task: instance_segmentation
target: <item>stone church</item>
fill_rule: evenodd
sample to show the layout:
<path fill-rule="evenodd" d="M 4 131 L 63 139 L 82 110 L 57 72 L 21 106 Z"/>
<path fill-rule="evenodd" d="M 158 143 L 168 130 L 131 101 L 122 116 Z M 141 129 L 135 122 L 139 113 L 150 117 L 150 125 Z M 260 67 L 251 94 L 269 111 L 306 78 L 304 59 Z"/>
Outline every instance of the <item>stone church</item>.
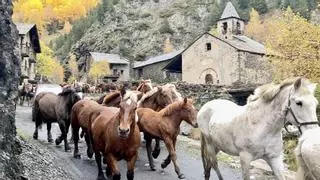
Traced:
<path fill-rule="evenodd" d="M 181 73 L 180 80 L 190 83 L 203 84 L 210 84 L 230 86 L 239 85 L 244 85 L 248 84 L 253 85 L 257 85 L 267 83 L 271 81 L 271 67 L 266 58 L 266 51 L 264 46 L 258 42 L 251 39 L 244 35 L 244 20 L 241 19 L 231 2 L 228 2 L 217 24 L 217 35 L 205 33 L 200 36 L 178 55 L 170 60 L 163 70 L 167 72 L 167 77 L 171 73 Z"/>

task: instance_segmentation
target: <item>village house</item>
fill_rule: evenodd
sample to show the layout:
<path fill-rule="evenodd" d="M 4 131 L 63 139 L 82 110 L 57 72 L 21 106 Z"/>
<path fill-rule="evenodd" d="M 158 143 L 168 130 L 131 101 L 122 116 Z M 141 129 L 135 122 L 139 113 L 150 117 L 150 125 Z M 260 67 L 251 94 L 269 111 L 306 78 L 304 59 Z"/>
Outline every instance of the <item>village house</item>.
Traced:
<path fill-rule="evenodd" d="M 40 44 L 38 32 L 37 28 L 35 24 L 16 23 L 16 26 L 18 30 L 19 34 L 19 38 L 18 43 L 20 52 L 21 60 L 20 65 L 21 63 L 21 83 L 26 80 L 33 81 L 35 80 L 36 72 L 37 53 L 41 53 L 41 49 Z"/>
<path fill-rule="evenodd" d="M 271 67 L 266 58 L 266 50 L 264 46 L 244 35 L 244 22 L 239 16 L 231 2 L 228 2 L 217 24 L 217 35 L 213 35 L 209 33 L 204 33 L 197 38 L 185 49 L 171 54 L 154 57 L 147 60 L 135 66 L 136 78 L 150 78 L 154 81 L 162 81 L 181 80 L 188 83 L 203 84 L 208 84 L 228 86 L 260 85 L 271 81 Z"/>
<path fill-rule="evenodd" d="M 109 66 L 111 74 L 107 76 L 104 77 L 104 81 L 105 80 L 109 82 L 124 81 L 128 81 L 129 79 L 129 60 L 126 59 L 117 54 L 111 54 L 95 52 L 90 52 L 90 56 L 88 60 L 85 64 L 85 72 L 88 73 L 90 69 L 90 65 L 94 62 L 103 61 L 107 61 L 109 64 Z"/>
<path fill-rule="evenodd" d="M 149 78 L 156 82 L 173 81 L 180 80 L 181 78 L 181 73 L 177 73 L 173 71 L 163 71 L 163 68 L 171 61 L 179 57 L 182 51 L 181 49 L 180 51 L 176 51 L 166 54 L 158 56 L 148 58 L 147 60 L 140 62 L 135 62 L 134 67 L 133 65 L 135 79 L 149 79 Z"/>

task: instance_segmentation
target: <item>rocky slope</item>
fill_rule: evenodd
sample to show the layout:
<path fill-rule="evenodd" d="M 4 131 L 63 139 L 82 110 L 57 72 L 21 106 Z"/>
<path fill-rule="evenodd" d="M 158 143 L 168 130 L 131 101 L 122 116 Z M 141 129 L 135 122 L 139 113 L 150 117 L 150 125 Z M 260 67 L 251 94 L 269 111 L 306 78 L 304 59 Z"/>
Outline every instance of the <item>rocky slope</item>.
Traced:
<path fill-rule="evenodd" d="M 91 51 L 96 51 L 112 53 L 119 53 L 131 59 L 142 60 L 146 57 L 162 53 L 165 40 L 169 38 L 175 50 L 183 49 L 199 35 L 204 32 L 209 30 L 212 26 L 210 16 L 211 3 L 207 0 L 148 0 L 130 1 L 121 0 L 114 8 L 112 12 L 107 12 L 102 23 L 96 21 L 79 41 L 73 46 L 72 50 L 80 63 L 84 63 L 84 57 Z"/>
<path fill-rule="evenodd" d="M 0 1 L 0 70 L 0 139 L 0 179 L 20 179 L 21 174 L 22 170 L 22 166 L 20 161 L 17 156 L 21 152 L 21 148 L 16 138 L 15 119 L 15 100 L 17 96 L 17 92 L 20 72 L 18 54 L 16 50 L 17 44 L 18 33 L 14 24 L 13 23 L 11 18 L 12 14 L 12 0 L 7 0 L 5 1 Z"/>

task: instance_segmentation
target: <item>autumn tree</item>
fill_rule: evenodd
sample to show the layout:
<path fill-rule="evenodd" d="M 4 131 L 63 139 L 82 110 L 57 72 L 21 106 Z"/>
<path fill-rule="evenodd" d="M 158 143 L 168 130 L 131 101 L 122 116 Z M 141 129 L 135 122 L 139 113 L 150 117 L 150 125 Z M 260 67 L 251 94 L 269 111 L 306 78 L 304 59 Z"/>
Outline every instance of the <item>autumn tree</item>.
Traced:
<path fill-rule="evenodd" d="M 63 80 L 64 75 L 63 72 L 63 68 L 53 57 L 53 53 L 51 49 L 43 43 L 41 41 L 41 47 L 42 51 L 41 54 L 38 55 L 37 60 L 37 64 L 36 62 L 37 67 L 37 71 L 41 76 L 42 77 L 44 76 L 48 78 L 51 82 L 56 83 L 61 83 Z"/>
<path fill-rule="evenodd" d="M 92 63 L 89 71 L 89 76 L 90 78 L 95 80 L 95 83 L 98 83 L 99 80 L 105 76 L 110 74 L 110 71 L 109 64 L 106 60 L 102 60 L 100 61 L 96 61 Z"/>
<path fill-rule="evenodd" d="M 320 80 L 320 27 L 316 25 L 310 23 L 304 18 L 298 14 L 293 13 L 293 12 L 289 7 L 282 15 L 269 21 L 271 21 L 268 25 L 270 29 L 270 33 L 267 40 L 266 45 L 268 53 L 271 61 L 274 65 L 276 69 L 275 74 L 275 79 L 283 79 L 292 76 L 304 76 L 313 80 L 318 81 Z"/>
<path fill-rule="evenodd" d="M 164 54 L 165 53 L 169 53 L 173 51 L 174 49 L 172 44 L 171 43 L 170 38 L 167 38 L 165 41 L 163 49 Z"/>
<path fill-rule="evenodd" d="M 265 26 L 262 22 L 261 22 L 259 13 L 253 8 L 252 9 L 250 13 L 250 20 L 248 24 L 245 29 L 245 34 L 251 38 L 255 40 L 257 40 L 261 42 L 265 42 L 268 29 Z"/>

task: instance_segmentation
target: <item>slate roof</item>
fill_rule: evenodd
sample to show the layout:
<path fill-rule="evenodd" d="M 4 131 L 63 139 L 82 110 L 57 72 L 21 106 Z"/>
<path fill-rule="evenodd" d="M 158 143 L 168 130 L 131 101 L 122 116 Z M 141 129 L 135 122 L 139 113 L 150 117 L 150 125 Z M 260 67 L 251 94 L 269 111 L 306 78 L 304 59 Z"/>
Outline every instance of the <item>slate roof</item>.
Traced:
<path fill-rule="evenodd" d="M 122 58 L 117 54 L 111 54 L 95 52 L 90 52 L 90 53 L 92 57 L 93 61 L 105 61 L 105 59 L 108 63 L 113 64 L 129 64 L 129 61 L 126 59 Z"/>
<path fill-rule="evenodd" d="M 24 35 L 28 33 L 35 25 L 36 24 L 31 24 L 19 23 L 15 23 L 15 24 L 20 35 Z"/>
<path fill-rule="evenodd" d="M 165 54 L 158 56 L 152 57 L 146 60 L 139 63 L 135 63 L 134 67 L 132 68 L 138 68 L 143 67 L 148 65 L 157 63 L 165 61 L 168 61 L 180 54 L 182 51 L 183 53 L 183 48 L 182 50 L 176 51 L 166 54 Z"/>
<path fill-rule="evenodd" d="M 240 20 L 240 17 L 237 12 L 235 8 L 231 2 L 228 2 L 226 5 L 226 6 L 220 18 L 221 19 L 219 20 L 233 17 L 235 18 L 239 18 Z"/>
<path fill-rule="evenodd" d="M 234 35 L 232 39 L 222 39 L 222 41 L 224 41 L 228 43 L 232 46 L 239 50 L 249 52 L 261 54 L 266 54 L 266 51 L 265 46 L 254 40 L 253 40 L 246 36 L 242 35 Z"/>

